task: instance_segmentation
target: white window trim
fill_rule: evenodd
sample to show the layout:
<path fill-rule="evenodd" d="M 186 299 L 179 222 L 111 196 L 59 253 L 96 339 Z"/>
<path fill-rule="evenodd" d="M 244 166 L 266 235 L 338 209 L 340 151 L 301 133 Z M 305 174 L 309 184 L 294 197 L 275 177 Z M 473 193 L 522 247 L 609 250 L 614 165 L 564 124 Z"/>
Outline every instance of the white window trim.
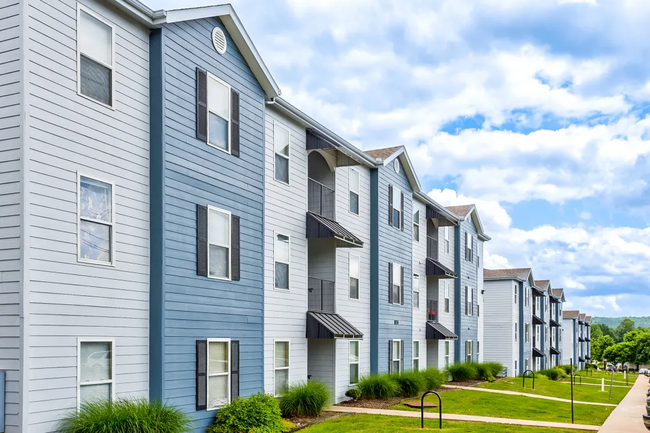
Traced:
<path fill-rule="evenodd" d="M 450 363 L 451 346 L 449 341 L 445 341 L 444 352 L 444 357 L 445 367 L 447 367 Z"/>
<path fill-rule="evenodd" d="M 417 307 L 413 306 L 413 308 L 420 309 L 420 281 L 421 283 L 419 274 L 413 274 L 413 280 L 414 282 L 417 278 L 418 284 L 417 290 L 415 290 L 415 286 L 416 285 L 412 284 L 412 296 L 414 300 L 416 292 L 417 294 L 418 303 Z"/>
<path fill-rule="evenodd" d="M 361 377 L 360 365 L 361 355 L 361 340 L 350 340 L 348 347 L 348 378 L 349 386 L 358 386 L 358 381 Z M 350 347 L 353 342 L 357 342 L 358 352 L 358 358 L 356 363 L 351 361 L 351 352 Z M 357 383 L 351 383 L 350 370 L 350 366 L 356 364 L 358 367 L 358 372 Z"/>
<path fill-rule="evenodd" d="M 292 134 L 290 128 L 282 124 L 276 120 L 273 121 L 274 128 L 273 132 L 274 136 L 273 145 L 273 152 L 274 156 L 273 161 L 273 179 L 279 183 L 286 186 L 290 185 L 291 179 L 290 168 L 291 170 L 291 144 Z M 286 156 L 276 152 L 275 147 L 275 131 L 278 127 L 282 128 L 288 132 L 289 139 L 288 150 L 288 155 Z M 286 182 L 276 178 L 276 155 L 286 159 L 287 161 L 288 173 L 287 171 L 288 181 Z"/>
<path fill-rule="evenodd" d="M 350 173 L 356 173 L 357 179 L 358 179 L 357 186 L 358 190 L 354 191 L 351 187 L 351 181 L 350 183 L 351 174 L 349 175 L 348 182 L 348 212 L 353 215 L 358 216 L 360 215 L 361 202 L 360 191 L 361 176 L 359 171 L 353 168 L 350 168 Z M 358 198 L 358 211 L 359 212 L 355 213 L 350 210 L 350 192 L 356 193 Z"/>
<path fill-rule="evenodd" d="M 517 342 L 518 342 L 518 325 L 515 321 L 514 326 L 515 324 L 514 329 L 515 329 L 514 334 L 514 341 Z"/>
<path fill-rule="evenodd" d="M 83 386 L 110 384 L 111 386 L 111 401 L 115 401 L 116 396 L 115 387 L 115 378 L 116 374 L 115 367 L 115 338 L 78 338 L 77 341 L 77 406 L 76 404 L 77 412 L 80 408 L 81 402 L 81 389 L 82 385 L 81 380 L 81 347 L 82 343 L 111 343 L 111 379 L 103 381 L 89 382 L 84 383 Z"/>
<path fill-rule="evenodd" d="M 348 262 L 348 300 L 359 301 L 361 300 L 361 261 L 360 256 L 355 254 L 349 253 Z M 358 280 L 358 298 L 352 298 L 350 294 L 351 291 L 350 282 L 351 277 L 352 279 L 351 272 L 352 257 L 355 257 L 358 261 L 359 266 L 358 267 L 359 271 Z"/>
<path fill-rule="evenodd" d="M 399 230 L 401 231 L 402 227 L 402 214 L 404 211 L 404 209 L 402 209 L 401 202 L 402 202 L 401 197 L 402 191 L 398 188 L 394 186 L 393 187 L 393 201 L 391 204 L 393 213 L 396 209 L 394 205 L 394 201 L 396 196 L 396 192 L 400 194 L 400 208 L 397 221 L 398 221 L 398 225 L 396 227 L 395 225 L 394 215 L 393 217 L 393 224 L 390 226 L 394 229 Z"/>
<path fill-rule="evenodd" d="M 394 281 L 391 281 L 391 291 L 393 290 L 393 286 L 395 286 L 395 278 L 397 278 L 399 290 L 397 292 L 397 300 L 394 295 L 392 303 L 394 305 L 401 305 L 402 289 L 401 272 L 402 274 L 402 265 L 394 262 L 391 264 L 392 268 L 391 276 Z M 398 266 L 400 271 L 397 277 L 395 270 L 395 266 Z"/>
<path fill-rule="evenodd" d="M 232 139 L 231 135 L 232 109 L 232 87 L 224 81 L 207 71 L 206 89 L 207 95 L 206 107 L 207 111 L 206 128 L 207 126 L 206 135 L 206 144 L 218 150 L 227 154 L 231 154 L 232 149 L 231 144 Z M 211 78 L 227 87 L 228 91 L 228 119 L 225 119 L 216 113 L 212 113 L 227 121 L 228 145 L 228 149 L 225 150 L 215 145 L 210 143 L 210 107 L 209 94 L 210 82 Z"/>
<path fill-rule="evenodd" d="M 420 359 L 421 359 L 420 354 L 421 347 L 420 346 L 420 341 L 418 340 L 413 340 L 413 355 L 412 359 L 413 361 L 412 365 L 412 369 L 415 369 L 415 362 L 417 359 L 418 363 L 418 371 L 421 370 Z M 417 343 L 418 349 L 418 355 L 419 356 L 415 357 L 415 347 Z"/>
<path fill-rule="evenodd" d="M 286 234 L 274 231 L 273 254 L 273 275 L 274 289 L 285 292 L 291 290 L 291 246 L 292 242 L 291 239 L 291 235 Z M 289 261 L 285 262 L 277 259 L 275 256 L 275 249 L 278 235 L 284 236 L 288 237 L 289 241 Z M 276 269 L 275 264 L 277 263 L 288 264 L 288 273 L 287 277 L 288 287 L 286 288 L 280 288 L 276 286 Z"/>
<path fill-rule="evenodd" d="M 208 251 L 206 252 L 207 256 L 207 277 L 212 279 L 224 281 L 232 281 L 232 213 L 226 210 L 221 209 L 213 206 L 208 205 L 207 226 L 207 247 Z M 210 229 L 209 231 L 210 223 L 210 210 L 222 213 L 227 214 L 229 223 L 228 228 L 228 239 L 229 237 L 228 252 L 229 255 L 228 260 L 228 278 L 210 276 L 210 256 L 209 247 L 211 244 L 209 240 L 210 238 Z M 225 246 L 223 245 L 214 244 L 223 247 Z"/>
<path fill-rule="evenodd" d="M 227 376 L 228 391 L 227 392 L 227 404 L 229 404 L 231 400 L 231 384 L 232 362 L 231 339 L 227 338 L 228 339 L 207 339 L 206 346 L 206 380 L 207 384 L 206 389 L 206 410 L 209 411 L 217 410 L 223 406 L 212 407 L 208 406 L 210 402 L 209 388 L 210 390 L 209 381 L 209 377 L 223 376 Z M 210 374 L 210 357 L 209 353 L 210 349 L 210 343 L 227 343 L 228 357 L 228 369 L 227 373 L 216 373 Z"/>
<path fill-rule="evenodd" d="M 398 342 L 399 346 L 399 349 L 396 354 L 393 346 L 392 350 L 393 354 L 392 353 L 391 366 L 395 361 L 399 362 L 399 367 L 397 372 L 393 371 L 393 373 L 401 373 L 403 370 L 403 360 L 401 359 L 402 345 L 404 344 L 404 340 L 392 340 L 392 344 L 394 345 L 395 342 Z"/>
<path fill-rule="evenodd" d="M 277 387 L 275 374 L 277 370 L 287 370 L 287 386 L 289 386 L 291 382 L 290 379 L 290 372 L 291 360 L 290 362 L 291 354 L 291 344 L 290 340 L 284 339 L 274 339 L 273 348 L 274 346 L 273 357 L 273 381 L 274 387 L 273 389 L 275 398 L 281 396 L 277 392 Z M 276 367 L 276 343 L 287 343 L 288 349 L 289 358 L 287 361 L 287 367 Z"/>
<path fill-rule="evenodd" d="M 466 349 L 466 355 L 465 359 L 467 363 L 467 358 L 469 358 L 471 362 L 472 360 L 473 362 L 473 341 L 471 340 L 466 340 L 466 345 L 465 343 Z M 469 348 L 469 352 L 468 350 Z"/>
<path fill-rule="evenodd" d="M 450 313 L 451 311 L 450 294 L 449 285 L 447 281 L 443 279 L 442 281 L 443 285 L 443 290 L 444 312 L 446 313 Z M 449 309 L 447 309 L 447 303 L 449 303 Z"/>
<path fill-rule="evenodd" d="M 449 231 L 449 226 L 445 226 L 443 231 L 444 233 L 444 253 L 446 254 L 450 254 L 451 252 L 450 246 Z"/>
<path fill-rule="evenodd" d="M 100 178 L 79 172 L 77 172 L 77 183 L 76 187 L 77 205 L 77 261 L 80 263 L 114 267 L 116 254 L 115 247 L 115 228 L 116 224 L 115 217 L 116 213 L 115 210 L 116 206 L 115 199 L 115 183 L 111 181 L 103 180 Z M 109 224 L 108 222 L 81 216 L 81 178 L 83 177 L 110 185 L 111 185 L 111 221 Z M 85 259 L 81 258 L 81 220 L 105 225 L 110 227 L 110 234 L 111 262 L 104 262 L 95 260 Z"/>
<path fill-rule="evenodd" d="M 421 216 L 420 213 L 420 209 L 417 209 L 417 210 L 413 212 L 413 225 L 418 227 L 418 238 L 416 241 L 414 238 L 414 241 L 419 243 L 420 242 L 422 237 L 420 221 Z M 418 215 L 418 219 L 416 220 L 415 216 L 416 212 Z"/>
<path fill-rule="evenodd" d="M 115 105 L 115 31 L 115 26 L 100 15 L 77 2 L 77 14 L 76 29 L 75 29 L 77 41 L 76 46 L 76 59 L 77 63 L 76 67 L 77 85 L 77 94 L 81 97 L 112 110 L 116 110 Z M 79 24 L 81 21 L 81 11 L 82 11 L 95 18 L 107 26 L 111 28 L 111 55 L 112 65 L 108 65 L 93 58 L 89 54 L 84 54 L 90 59 L 110 69 L 111 71 L 111 98 L 112 106 L 96 100 L 81 93 L 81 78 L 80 74 L 81 58 L 81 53 L 79 41 Z"/>

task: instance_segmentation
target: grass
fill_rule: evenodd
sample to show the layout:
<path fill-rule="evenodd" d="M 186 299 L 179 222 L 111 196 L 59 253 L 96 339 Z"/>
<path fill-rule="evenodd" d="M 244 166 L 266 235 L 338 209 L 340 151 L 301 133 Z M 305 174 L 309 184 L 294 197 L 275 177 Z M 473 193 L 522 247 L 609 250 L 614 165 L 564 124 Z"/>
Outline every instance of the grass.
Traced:
<path fill-rule="evenodd" d="M 460 390 L 446 392 L 442 395 L 443 401 L 443 413 L 458 414 L 544 421 L 571 423 L 571 404 L 567 403 L 531 398 L 523 399 L 519 396 Z M 611 413 L 615 407 L 575 405 L 575 422 L 579 424 L 596 425 L 601 425 Z M 404 410 L 420 410 L 409 408 L 400 403 L 393 409 Z M 438 400 L 435 396 L 427 396 L 425 400 L 437 404 Z"/>
<path fill-rule="evenodd" d="M 420 429 L 420 419 L 373 415 L 352 415 L 325 421 L 303 430 L 306 433 L 392 433 L 396 432 L 405 433 L 414 433 L 424 431 L 438 431 L 438 420 L 425 420 L 425 429 Z M 451 422 L 443 421 L 443 431 L 449 433 L 578 433 L 574 430 L 540 428 L 481 423 Z"/>
<path fill-rule="evenodd" d="M 494 383 L 483 383 L 477 386 L 483 388 L 526 393 L 566 399 L 571 399 L 571 388 L 569 383 L 565 383 L 553 381 L 546 379 L 537 378 L 535 382 L 535 390 L 532 389 L 532 379 L 526 378 L 526 388 L 522 388 L 522 378 L 508 378 Z M 574 399 L 577 401 L 618 404 L 625 396 L 630 389 L 624 388 L 613 388 L 611 402 L 608 398 L 610 389 L 606 386 L 606 392 L 601 392 L 599 387 L 585 385 L 581 386 L 577 383 L 574 387 Z"/>

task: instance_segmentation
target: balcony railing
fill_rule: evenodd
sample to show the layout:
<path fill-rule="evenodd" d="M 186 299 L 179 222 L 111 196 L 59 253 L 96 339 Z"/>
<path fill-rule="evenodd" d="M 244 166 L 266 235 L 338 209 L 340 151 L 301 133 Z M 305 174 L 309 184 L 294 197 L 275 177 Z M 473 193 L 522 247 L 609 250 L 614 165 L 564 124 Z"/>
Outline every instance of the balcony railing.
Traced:
<path fill-rule="evenodd" d="M 335 210 L 335 190 L 310 178 L 308 181 L 308 210 L 314 213 L 329 219 L 334 220 Z"/>
<path fill-rule="evenodd" d="M 438 239 L 434 238 L 430 236 L 427 236 L 427 258 L 429 258 L 437 261 L 439 258 Z"/>
<path fill-rule="evenodd" d="M 427 319 L 428 321 L 437 322 L 439 321 L 439 304 L 437 300 L 428 300 L 427 303 Z"/>
<path fill-rule="evenodd" d="M 334 312 L 334 303 L 335 283 L 331 281 L 321 280 L 321 279 L 309 277 L 308 280 L 308 309 L 311 311 L 319 311 Z"/>

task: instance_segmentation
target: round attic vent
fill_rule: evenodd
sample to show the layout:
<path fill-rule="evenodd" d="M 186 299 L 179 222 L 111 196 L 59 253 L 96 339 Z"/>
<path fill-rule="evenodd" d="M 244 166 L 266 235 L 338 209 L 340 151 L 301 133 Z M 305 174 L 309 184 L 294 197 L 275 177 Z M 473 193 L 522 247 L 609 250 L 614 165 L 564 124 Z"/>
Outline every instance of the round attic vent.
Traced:
<path fill-rule="evenodd" d="M 395 172 L 398 173 L 399 173 L 400 169 L 400 163 L 398 159 L 396 158 L 393 163 Z"/>
<path fill-rule="evenodd" d="M 212 40 L 214 47 L 218 53 L 223 54 L 226 52 L 227 44 L 226 38 L 224 33 L 221 28 L 215 27 L 212 32 Z"/>

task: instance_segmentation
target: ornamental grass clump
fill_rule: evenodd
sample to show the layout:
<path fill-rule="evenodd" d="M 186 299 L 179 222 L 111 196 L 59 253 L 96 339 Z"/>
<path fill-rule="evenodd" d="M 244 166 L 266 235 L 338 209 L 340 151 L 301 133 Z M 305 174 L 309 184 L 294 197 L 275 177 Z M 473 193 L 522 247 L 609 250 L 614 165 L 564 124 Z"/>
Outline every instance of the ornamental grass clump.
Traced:
<path fill-rule="evenodd" d="M 143 399 L 135 400 L 124 400 L 112 402 L 100 401 L 83 404 L 78 411 L 71 413 L 62 420 L 57 431 L 61 433 L 184 433 L 191 431 L 191 420 L 182 410 L 159 402 L 150 402 Z"/>
<path fill-rule="evenodd" d="M 545 376 L 549 379 L 555 381 L 559 381 L 569 376 L 566 374 L 564 369 L 560 368 L 553 368 L 551 369 L 541 370 L 537 373 L 539 374 Z"/>
<path fill-rule="evenodd" d="M 478 372 L 475 363 L 458 363 L 450 365 L 446 368 L 446 372 L 451 375 L 453 382 L 462 382 L 475 379 L 478 377 Z"/>
<path fill-rule="evenodd" d="M 361 393 L 363 399 L 387 399 L 393 397 L 398 396 L 400 392 L 400 386 L 391 378 L 389 374 L 382 374 L 380 375 L 369 375 L 361 377 L 357 385 Z"/>
<path fill-rule="evenodd" d="M 446 375 L 439 370 L 435 368 L 428 368 L 420 372 L 425 381 L 426 386 L 426 390 L 432 390 L 439 389 L 442 385 L 446 383 Z"/>
<path fill-rule="evenodd" d="M 399 386 L 398 396 L 403 397 L 413 397 L 419 395 L 420 392 L 426 390 L 426 382 L 424 377 L 420 372 L 414 371 L 408 371 L 390 375 L 391 379 Z"/>
<path fill-rule="evenodd" d="M 246 398 L 241 397 L 233 401 L 219 410 L 216 415 L 213 424 L 207 429 L 206 433 L 282 433 L 284 428 L 282 420 L 281 413 L 278 403 L 274 397 L 262 393 L 258 393 Z"/>
<path fill-rule="evenodd" d="M 331 397 L 330 392 L 324 384 L 314 381 L 310 381 L 290 386 L 284 393 L 280 399 L 279 404 L 281 412 L 284 417 L 318 416 L 329 401 Z"/>

